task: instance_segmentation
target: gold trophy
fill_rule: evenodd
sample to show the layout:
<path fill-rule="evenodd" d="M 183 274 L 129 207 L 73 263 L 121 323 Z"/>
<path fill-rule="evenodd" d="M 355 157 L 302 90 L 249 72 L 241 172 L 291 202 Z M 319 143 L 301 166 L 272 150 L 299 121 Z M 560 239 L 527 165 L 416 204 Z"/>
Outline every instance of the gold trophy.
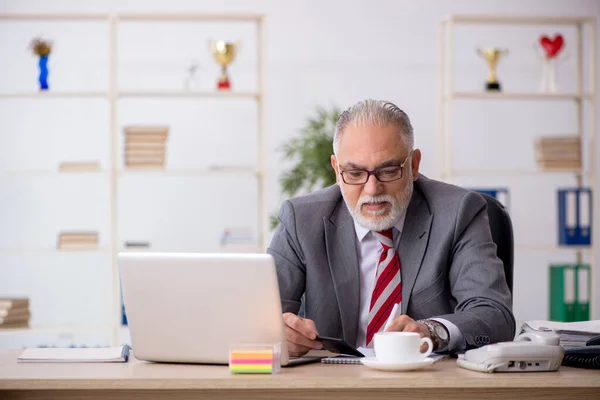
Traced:
<path fill-rule="evenodd" d="M 490 69 L 488 74 L 488 78 L 486 84 L 486 91 L 501 91 L 501 86 L 500 82 L 498 82 L 496 74 L 496 67 L 502 55 L 508 53 L 508 50 L 504 49 L 492 48 L 478 48 L 477 50 L 480 55 L 485 58 L 488 63 Z"/>
<path fill-rule="evenodd" d="M 239 49 L 239 43 L 228 42 L 221 40 L 216 41 L 210 40 L 209 42 L 210 50 L 216 61 L 221 67 L 221 72 L 217 84 L 217 90 L 231 90 L 231 83 L 227 71 L 227 66 L 233 62 L 236 56 L 236 53 Z"/>

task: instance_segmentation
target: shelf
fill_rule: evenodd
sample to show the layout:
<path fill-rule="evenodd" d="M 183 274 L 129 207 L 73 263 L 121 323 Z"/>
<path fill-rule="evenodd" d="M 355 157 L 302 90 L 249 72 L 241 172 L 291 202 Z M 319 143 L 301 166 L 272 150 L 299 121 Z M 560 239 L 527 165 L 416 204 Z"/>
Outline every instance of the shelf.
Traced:
<path fill-rule="evenodd" d="M 590 174 L 579 170 L 552 168 L 554 169 L 547 169 L 541 170 L 532 170 L 528 169 L 518 170 L 519 169 L 511 170 L 455 170 L 451 171 L 448 175 L 453 176 L 462 176 L 471 175 L 475 176 L 488 175 L 531 175 L 554 174 L 564 174 L 583 175 L 587 177 L 591 176 Z"/>
<path fill-rule="evenodd" d="M 257 92 L 247 91 L 238 92 L 234 91 L 220 91 L 222 92 L 214 91 L 188 91 L 190 92 L 182 91 L 123 91 L 118 93 L 118 97 L 123 98 L 251 98 L 260 99 L 261 95 Z"/>
<path fill-rule="evenodd" d="M 205 14 L 183 13 L 120 13 L 118 19 L 121 21 L 133 21 L 140 22 L 144 21 L 161 22 L 187 22 L 198 22 L 202 21 L 207 22 L 215 21 L 226 22 L 253 22 L 261 19 L 263 15 L 250 13 L 238 14 Z"/>
<path fill-rule="evenodd" d="M 77 14 L 73 13 L 57 14 L 44 14 L 24 13 L 20 14 L 14 13 L 12 14 L 0 14 L 0 20 L 5 21 L 49 21 L 53 20 L 60 21 L 76 21 L 78 22 L 82 20 L 89 21 L 98 21 L 107 20 L 110 16 L 107 14 Z"/>
<path fill-rule="evenodd" d="M 261 174 L 253 167 L 226 167 L 202 169 L 165 169 L 158 167 L 141 167 L 137 168 L 128 168 L 119 170 L 119 175 L 123 176 L 128 175 L 142 175 L 146 174 L 151 175 L 176 176 L 210 176 L 233 175 L 251 175 L 258 176 Z"/>
<path fill-rule="evenodd" d="M 108 92 L 67 92 L 53 91 L 49 91 L 37 92 L 10 92 L 0 93 L 0 98 L 23 98 L 32 99 L 55 98 L 101 98 L 108 99 Z"/>
<path fill-rule="evenodd" d="M 456 92 L 444 95 L 444 100 L 447 100 L 451 98 L 456 99 L 467 99 L 490 100 L 571 100 L 575 101 L 586 100 L 592 100 L 592 94 L 583 94 L 581 95 L 573 93 L 537 93 L 533 92 L 529 93 L 510 93 L 503 92 L 499 93 L 491 92 Z"/>
<path fill-rule="evenodd" d="M 593 23 L 595 18 L 579 17 L 542 16 L 542 17 L 515 15 L 453 15 L 444 17 L 443 21 L 448 22 L 470 24 L 527 24 L 550 25 L 567 25 L 587 23 Z"/>
<path fill-rule="evenodd" d="M 95 253 L 107 253 L 109 249 L 102 247 L 96 247 L 98 248 L 78 249 L 62 249 L 50 248 L 10 249 L 0 249 L 0 255 L 34 255 L 38 254 L 42 255 L 55 253 L 56 254 Z"/>
<path fill-rule="evenodd" d="M 562 245 L 535 245 L 519 244 L 515 244 L 515 249 L 523 251 L 590 251 L 590 252 L 594 249 L 590 246 L 584 246 L 578 245 L 580 246 L 572 245 L 574 246 Z"/>
<path fill-rule="evenodd" d="M 53 333 L 76 332 L 108 331 L 114 329 L 114 327 L 110 325 L 46 325 L 48 326 L 40 325 L 40 326 L 5 328 L 0 328 L 0 335 L 20 334 L 29 333 L 41 333 L 46 332 Z"/>
<path fill-rule="evenodd" d="M 105 175 L 110 172 L 106 170 L 81 170 L 64 171 L 54 170 L 0 170 L 0 176 L 11 176 L 34 175 L 65 175 L 88 174 L 96 174 Z"/>

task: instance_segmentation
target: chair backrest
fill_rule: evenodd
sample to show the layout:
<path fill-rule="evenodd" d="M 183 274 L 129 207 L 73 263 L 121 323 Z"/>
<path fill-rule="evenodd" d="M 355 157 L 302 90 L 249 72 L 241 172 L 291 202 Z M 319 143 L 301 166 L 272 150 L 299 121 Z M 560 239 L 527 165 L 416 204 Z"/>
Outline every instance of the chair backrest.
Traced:
<path fill-rule="evenodd" d="M 506 279 L 512 296 L 513 290 L 514 238 L 512 222 L 507 210 L 496 198 L 486 194 L 480 193 L 487 202 L 487 209 L 492 237 L 497 247 L 497 255 L 503 263 Z"/>

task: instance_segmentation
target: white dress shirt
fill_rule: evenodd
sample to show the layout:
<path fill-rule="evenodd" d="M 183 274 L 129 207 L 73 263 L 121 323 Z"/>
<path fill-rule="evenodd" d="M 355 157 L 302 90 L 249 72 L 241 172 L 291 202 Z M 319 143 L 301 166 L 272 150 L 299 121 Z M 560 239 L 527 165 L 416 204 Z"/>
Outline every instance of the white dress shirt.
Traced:
<path fill-rule="evenodd" d="M 358 260 L 360 271 L 360 313 L 356 347 L 365 347 L 366 341 L 366 332 L 369 319 L 369 309 L 371 297 L 375 282 L 378 261 L 383 248 L 380 242 L 371 231 L 363 227 L 354 221 L 355 230 L 358 238 L 357 247 Z M 464 339 L 461 331 L 452 323 L 444 319 L 436 318 L 431 318 L 443 324 L 449 331 L 449 348 L 464 347 Z M 405 219 L 405 213 L 394 226 L 393 234 L 396 244 L 400 237 L 402 232 Z M 371 342 L 369 347 L 373 347 Z"/>

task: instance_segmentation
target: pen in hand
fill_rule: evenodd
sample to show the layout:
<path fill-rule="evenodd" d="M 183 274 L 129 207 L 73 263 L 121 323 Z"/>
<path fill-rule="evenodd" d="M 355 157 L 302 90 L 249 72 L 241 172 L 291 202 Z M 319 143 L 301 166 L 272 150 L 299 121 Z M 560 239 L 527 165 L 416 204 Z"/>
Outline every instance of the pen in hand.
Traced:
<path fill-rule="evenodd" d="M 399 314 L 401 309 L 401 302 L 395 304 L 392 310 L 384 327 L 383 331 L 387 330 L 388 328 L 391 324 L 393 320 L 397 317 L 397 314 Z"/>

